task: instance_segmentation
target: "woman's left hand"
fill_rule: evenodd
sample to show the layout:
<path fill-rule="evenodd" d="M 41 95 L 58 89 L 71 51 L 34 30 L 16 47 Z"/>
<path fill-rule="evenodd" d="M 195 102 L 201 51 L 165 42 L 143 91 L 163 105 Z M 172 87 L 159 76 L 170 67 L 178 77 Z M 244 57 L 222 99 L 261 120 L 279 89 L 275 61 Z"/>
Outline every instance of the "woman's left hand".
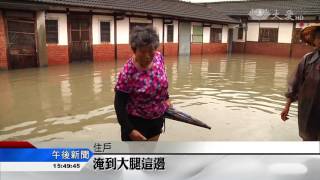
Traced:
<path fill-rule="evenodd" d="M 173 106 L 170 100 L 168 99 L 164 102 L 170 107 L 172 107 Z"/>

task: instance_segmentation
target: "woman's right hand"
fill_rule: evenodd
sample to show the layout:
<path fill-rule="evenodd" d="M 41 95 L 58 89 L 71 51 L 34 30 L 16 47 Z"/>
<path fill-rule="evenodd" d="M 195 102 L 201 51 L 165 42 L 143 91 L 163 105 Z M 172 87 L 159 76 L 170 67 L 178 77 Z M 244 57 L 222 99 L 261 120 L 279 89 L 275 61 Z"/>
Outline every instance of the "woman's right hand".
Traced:
<path fill-rule="evenodd" d="M 130 139 L 134 141 L 146 141 L 147 139 L 147 138 L 143 136 L 140 132 L 134 129 L 134 131 L 133 129 L 129 135 Z"/>

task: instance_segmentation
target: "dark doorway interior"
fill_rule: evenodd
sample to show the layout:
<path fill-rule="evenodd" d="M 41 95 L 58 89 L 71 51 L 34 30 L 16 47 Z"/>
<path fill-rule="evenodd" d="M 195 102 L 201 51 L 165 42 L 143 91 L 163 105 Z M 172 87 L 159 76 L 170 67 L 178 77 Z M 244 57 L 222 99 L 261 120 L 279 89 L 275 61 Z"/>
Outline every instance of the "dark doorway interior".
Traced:
<path fill-rule="evenodd" d="M 23 11 L 6 11 L 5 13 L 6 21 L 7 33 L 8 41 L 7 39 L 8 47 L 8 61 L 9 69 L 16 69 L 32 67 L 38 67 L 38 62 L 36 50 L 35 31 L 35 13 L 30 11 L 31 12 Z"/>
<path fill-rule="evenodd" d="M 69 24 L 69 50 L 70 58 L 71 62 L 79 62 L 92 61 L 92 45 L 91 24 L 91 16 L 89 15 L 75 14 L 70 14 L 68 18 Z"/>

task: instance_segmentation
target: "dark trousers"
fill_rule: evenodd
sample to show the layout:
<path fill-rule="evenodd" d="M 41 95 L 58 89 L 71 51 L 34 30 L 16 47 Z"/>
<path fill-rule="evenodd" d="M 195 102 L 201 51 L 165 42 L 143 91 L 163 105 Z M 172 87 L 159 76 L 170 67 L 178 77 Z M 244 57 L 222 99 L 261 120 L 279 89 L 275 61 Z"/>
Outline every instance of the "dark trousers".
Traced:
<path fill-rule="evenodd" d="M 163 122 L 164 124 L 165 119 L 164 117 L 160 117 L 155 119 L 143 119 L 145 118 L 129 115 L 128 114 L 128 119 L 133 125 L 135 130 L 137 130 L 148 139 L 157 135 L 161 134 L 162 132 Z M 132 141 L 129 136 L 129 132 L 124 131 L 123 127 L 122 129 L 121 127 L 121 137 L 122 141 Z"/>

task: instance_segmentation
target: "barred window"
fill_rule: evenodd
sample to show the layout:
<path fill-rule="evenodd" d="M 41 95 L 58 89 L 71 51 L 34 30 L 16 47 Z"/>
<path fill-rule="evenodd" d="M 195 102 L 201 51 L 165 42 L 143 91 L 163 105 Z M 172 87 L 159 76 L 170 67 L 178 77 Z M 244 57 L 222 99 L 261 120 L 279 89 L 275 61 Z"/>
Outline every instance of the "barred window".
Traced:
<path fill-rule="evenodd" d="M 243 29 L 244 28 L 240 27 L 238 29 L 238 39 L 240 40 L 241 39 L 242 41 L 243 37 Z"/>
<path fill-rule="evenodd" d="M 167 42 L 173 42 L 174 27 L 173 25 L 167 25 Z"/>
<path fill-rule="evenodd" d="M 101 42 L 110 42 L 110 22 L 100 22 L 100 32 Z"/>
<path fill-rule="evenodd" d="M 46 42 L 49 43 L 58 43 L 58 21 L 56 20 L 47 20 L 45 21 L 46 29 Z"/>
<path fill-rule="evenodd" d="M 213 43 L 221 43 L 222 39 L 222 28 L 211 28 L 210 31 L 210 42 Z"/>
<path fill-rule="evenodd" d="M 278 40 L 278 28 L 260 28 L 259 33 L 259 42 L 277 42 Z"/>
<path fill-rule="evenodd" d="M 197 25 L 193 26 L 192 41 L 192 42 L 197 43 L 202 43 L 203 33 L 203 27 L 201 26 L 195 26 Z"/>

